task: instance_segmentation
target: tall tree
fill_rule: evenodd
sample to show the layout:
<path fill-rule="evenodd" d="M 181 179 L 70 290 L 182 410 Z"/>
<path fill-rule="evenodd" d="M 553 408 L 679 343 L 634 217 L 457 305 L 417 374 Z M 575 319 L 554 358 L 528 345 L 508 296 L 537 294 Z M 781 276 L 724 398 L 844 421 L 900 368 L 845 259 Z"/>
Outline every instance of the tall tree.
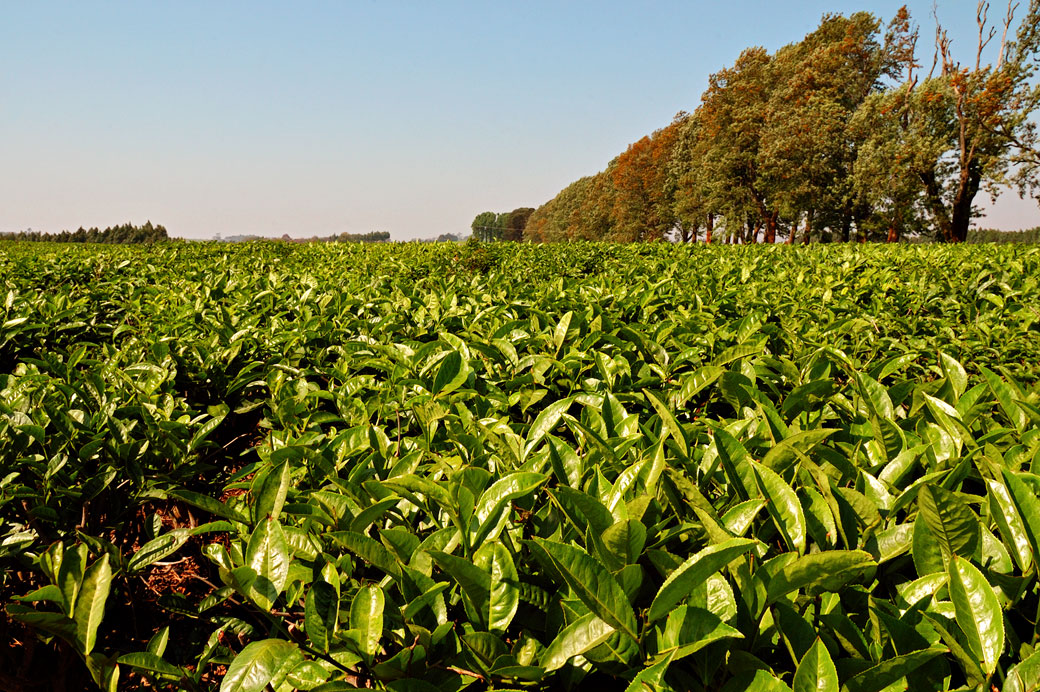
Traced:
<path fill-rule="evenodd" d="M 1035 142 L 1035 131 L 1027 116 L 1038 106 L 1038 91 L 1030 82 L 1035 66 L 1040 3 L 1033 0 L 1017 31 L 1018 41 L 1008 41 L 1016 5 L 1009 5 L 1002 24 L 1001 39 L 991 63 L 983 64 L 984 55 L 999 31 L 988 22 L 989 3 L 979 3 L 977 10 L 978 35 L 971 62 L 966 66 L 954 58 L 950 39 L 941 26 L 937 27 L 935 60 L 931 71 L 922 81 L 911 75 L 905 83 L 875 98 L 864 117 L 873 133 L 870 150 L 885 152 L 894 167 L 920 184 L 923 204 L 942 241 L 964 242 L 973 216 L 973 200 L 985 184 L 995 195 L 1003 184 L 1016 183 L 1022 190 L 1034 186 L 1037 169 L 1028 165 L 1028 151 Z"/>
<path fill-rule="evenodd" d="M 860 12 L 849 16 L 825 15 L 819 27 L 800 42 L 782 48 L 774 58 L 773 67 L 777 83 L 768 106 L 762 149 L 762 172 L 775 198 L 787 217 L 805 219 L 804 241 L 808 242 L 817 221 L 820 228 L 827 227 L 839 231 L 843 240 L 849 240 L 854 198 L 851 174 L 855 158 L 855 142 L 849 136 L 848 127 L 853 114 L 870 93 L 880 88 L 879 79 L 890 65 L 885 45 L 879 41 L 879 21 L 871 14 Z"/>
<path fill-rule="evenodd" d="M 478 214 L 474 219 L 471 225 L 471 230 L 474 237 L 482 241 L 491 241 L 499 239 L 500 230 L 497 225 L 498 219 L 498 214 L 490 211 L 486 211 Z"/>
<path fill-rule="evenodd" d="M 709 87 L 697 112 L 704 146 L 702 161 L 709 184 L 707 188 L 711 208 L 724 211 L 726 217 L 743 218 L 749 210 L 757 213 L 766 229 L 765 242 L 774 242 L 779 212 L 763 177 L 760 164 L 763 133 L 767 108 L 775 85 L 772 58 L 763 48 L 751 48 L 742 52 L 733 67 L 723 69 L 709 78 Z"/>
<path fill-rule="evenodd" d="M 677 129 L 668 168 L 669 187 L 673 189 L 672 200 L 677 238 L 680 242 L 697 242 L 700 227 L 706 227 L 705 242 L 712 242 L 713 216 L 709 203 L 708 183 L 703 160 L 705 143 L 698 113 L 691 114 L 681 112 L 675 116 L 673 124 Z"/>
<path fill-rule="evenodd" d="M 503 232 L 502 239 L 508 241 L 519 241 L 523 239 L 523 233 L 528 221 L 535 210 L 529 207 L 520 207 L 508 213 L 503 224 Z"/>
<path fill-rule="evenodd" d="M 613 172 L 613 180 L 615 191 L 614 206 L 612 212 L 613 238 L 624 241 L 663 239 L 672 231 L 676 223 L 674 204 L 676 187 L 669 173 L 669 165 L 679 129 L 679 122 L 675 122 L 630 145 L 626 152 L 618 157 Z"/>

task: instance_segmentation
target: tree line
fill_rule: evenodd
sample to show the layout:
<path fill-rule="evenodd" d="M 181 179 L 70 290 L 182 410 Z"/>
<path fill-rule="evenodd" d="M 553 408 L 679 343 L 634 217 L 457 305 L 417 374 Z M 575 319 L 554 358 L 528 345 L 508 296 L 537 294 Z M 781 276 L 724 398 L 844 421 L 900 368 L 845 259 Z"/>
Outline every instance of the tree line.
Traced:
<path fill-rule="evenodd" d="M 334 242 L 349 243 L 377 243 L 388 242 L 390 239 L 390 232 L 386 231 L 370 231 L 372 232 L 354 233 L 344 232 L 323 237 L 315 236 L 308 238 L 295 239 L 286 234 L 281 239 L 293 242 L 326 242 L 330 243 Z"/>
<path fill-rule="evenodd" d="M 0 239 L 5 240 L 37 242 L 82 243 L 117 244 L 148 244 L 170 240 L 167 230 L 164 226 L 147 221 L 138 227 L 130 223 L 107 227 L 103 230 L 93 227 L 86 229 L 81 227 L 74 231 L 65 230 L 54 234 L 31 230 L 9 233 L 0 233 Z"/>
<path fill-rule="evenodd" d="M 987 2 L 977 7 L 978 41 L 964 62 L 955 57 L 949 37 L 938 21 L 929 69 L 919 57 L 919 29 L 904 6 L 885 27 L 872 13 L 825 14 L 817 30 L 771 54 L 760 46 L 744 50 L 734 64 L 715 73 L 694 112 L 680 112 L 669 125 L 632 144 L 600 173 L 579 179 L 527 216 L 519 234 L 507 215 L 484 212 L 473 221 L 473 234 L 482 239 L 649 241 L 661 239 L 718 242 L 898 241 L 911 236 L 958 243 L 967 240 L 976 196 L 982 190 L 994 195 L 1010 187 L 1024 195 L 1035 193 L 1040 168 L 1036 124 L 1029 119 L 1040 99 L 1034 80 L 1040 42 L 1040 0 L 1032 0 L 1023 18 L 1016 22 L 1017 4 L 1010 5 L 1000 22 L 990 22 Z"/>
<path fill-rule="evenodd" d="M 494 241 L 498 240 L 517 241 L 524 239 L 524 232 L 528 222 L 535 209 L 528 207 L 521 207 L 510 212 L 500 213 L 486 211 L 477 215 L 471 225 L 472 237 L 482 241 Z"/>
<path fill-rule="evenodd" d="M 1035 228 L 1014 232 L 1010 232 L 991 229 L 973 229 L 968 232 L 967 243 L 999 243 L 1004 244 L 1013 243 L 1040 244 L 1040 226 Z"/>

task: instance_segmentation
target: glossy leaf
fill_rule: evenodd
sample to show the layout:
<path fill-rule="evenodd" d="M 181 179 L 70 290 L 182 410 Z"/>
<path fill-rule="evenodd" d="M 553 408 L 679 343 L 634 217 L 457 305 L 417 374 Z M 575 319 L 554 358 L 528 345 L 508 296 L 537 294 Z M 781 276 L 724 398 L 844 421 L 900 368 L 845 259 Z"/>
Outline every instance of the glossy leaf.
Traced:
<path fill-rule="evenodd" d="M 818 637 L 814 643 L 799 663 L 794 675 L 792 686 L 793 692 L 839 692 L 839 685 L 838 674 L 828 650 Z"/>
<path fill-rule="evenodd" d="M 585 605 L 602 620 L 633 639 L 638 639 L 636 619 L 621 587 L 605 567 L 585 552 L 572 546 L 542 539 L 535 539 L 536 544 L 540 546 L 553 561 L 557 569 L 568 585 Z"/>
<path fill-rule="evenodd" d="M 284 673 L 288 663 L 293 660 L 293 655 L 299 653 L 296 645 L 291 642 L 280 639 L 265 639 L 248 643 L 233 659 L 221 683 L 220 692 L 259 692 Z"/>
<path fill-rule="evenodd" d="M 962 558 L 953 558 L 948 569 L 950 595 L 958 625 L 963 633 L 970 649 L 987 675 L 992 675 L 1004 648 L 1005 640 L 1003 613 L 994 590 L 978 569 Z"/>
<path fill-rule="evenodd" d="M 692 592 L 695 587 L 703 583 L 713 574 L 740 556 L 749 552 L 755 548 L 758 542 L 751 539 L 735 538 L 723 543 L 706 548 L 689 558 L 680 566 L 670 574 L 654 598 L 647 615 L 648 621 L 653 622 L 665 616 L 677 605 Z"/>

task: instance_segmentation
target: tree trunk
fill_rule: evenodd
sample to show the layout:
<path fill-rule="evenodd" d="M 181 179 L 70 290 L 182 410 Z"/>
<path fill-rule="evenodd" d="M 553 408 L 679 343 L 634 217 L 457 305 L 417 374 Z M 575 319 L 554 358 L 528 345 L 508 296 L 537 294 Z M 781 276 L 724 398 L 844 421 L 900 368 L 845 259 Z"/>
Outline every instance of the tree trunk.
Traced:
<path fill-rule="evenodd" d="M 898 213 L 892 217 L 890 223 L 887 238 L 887 243 L 898 243 L 900 240 L 900 229 L 898 221 Z"/>
<path fill-rule="evenodd" d="M 849 243 L 851 238 L 852 216 L 852 211 L 850 207 L 846 206 L 843 212 L 841 226 L 841 241 L 845 243 Z"/>
<path fill-rule="evenodd" d="M 707 213 L 706 230 L 706 234 L 705 241 L 707 244 L 711 244 L 713 235 L 714 227 L 714 213 Z"/>
<path fill-rule="evenodd" d="M 776 240 L 777 224 L 778 213 L 774 212 L 765 218 L 765 235 L 763 242 L 767 244 L 774 244 Z"/>
<path fill-rule="evenodd" d="M 968 170 L 961 173 L 957 193 L 953 203 L 951 223 L 951 242 L 965 242 L 971 222 L 971 209 L 973 200 L 978 191 L 981 180 L 981 174 L 979 168 L 974 165 L 969 165 Z"/>
<path fill-rule="evenodd" d="M 971 220 L 971 209 L 973 200 L 978 191 L 981 180 L 981 172 L 977 164 L 971 163 L 960 174 L 956 192 L 950 209 L 948 211 L 942 199 L 942 190 L 933 171 L 920 174 L 926 193 L 925 199 L 928 206 L 945 242 L 965 242 Z"/>
<path fill-rule="evenodd" d="M 942 199 L 942 192 L 933 170 L 919 175 L 925 187 L 925 202 L 932 214 L 934 220 L 940 231 L 941 237 L 944 242 L 953 242 L 953 228 Z"/>

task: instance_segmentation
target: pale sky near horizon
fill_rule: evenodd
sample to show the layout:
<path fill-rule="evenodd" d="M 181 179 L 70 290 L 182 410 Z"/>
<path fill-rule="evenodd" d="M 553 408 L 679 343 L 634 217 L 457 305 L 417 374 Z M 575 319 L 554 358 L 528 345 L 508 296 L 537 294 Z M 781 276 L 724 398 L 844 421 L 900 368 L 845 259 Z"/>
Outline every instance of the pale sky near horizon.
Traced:
<path fill-rule="evenodd" d="M 749 45 L 777 48 L 800 39 L 817 25 L 823 12 L 871 11 L 888 23 L 902 0 L 776 2 L 749 0 L 724 2 L 418 2 L 362 0 L 335 2 L 36 2 L 5 2 L 0 10 L 0 233 L 31 228 L 49 232 L 148 220 L 165 225 L 173 236 L 196 238 L 242 234 L 306 236 L 386 230 L 395 241 L 467 232 L 476 213 L 541 205 L 571 181 L 600 170 L 629 144 L 668 122 L 678 110 L 694 110 L 712 72 L 729 65 Z M 964 62 L 972 58 L 976 2 L 939 0 L 938 12 Z M 1007 193 L 978 225 L 1012 230 L 1040 225 L 1037 203 Z M 922 33 L 920 58 L 931 62 L 931 0 L 908 2 Z"/>

